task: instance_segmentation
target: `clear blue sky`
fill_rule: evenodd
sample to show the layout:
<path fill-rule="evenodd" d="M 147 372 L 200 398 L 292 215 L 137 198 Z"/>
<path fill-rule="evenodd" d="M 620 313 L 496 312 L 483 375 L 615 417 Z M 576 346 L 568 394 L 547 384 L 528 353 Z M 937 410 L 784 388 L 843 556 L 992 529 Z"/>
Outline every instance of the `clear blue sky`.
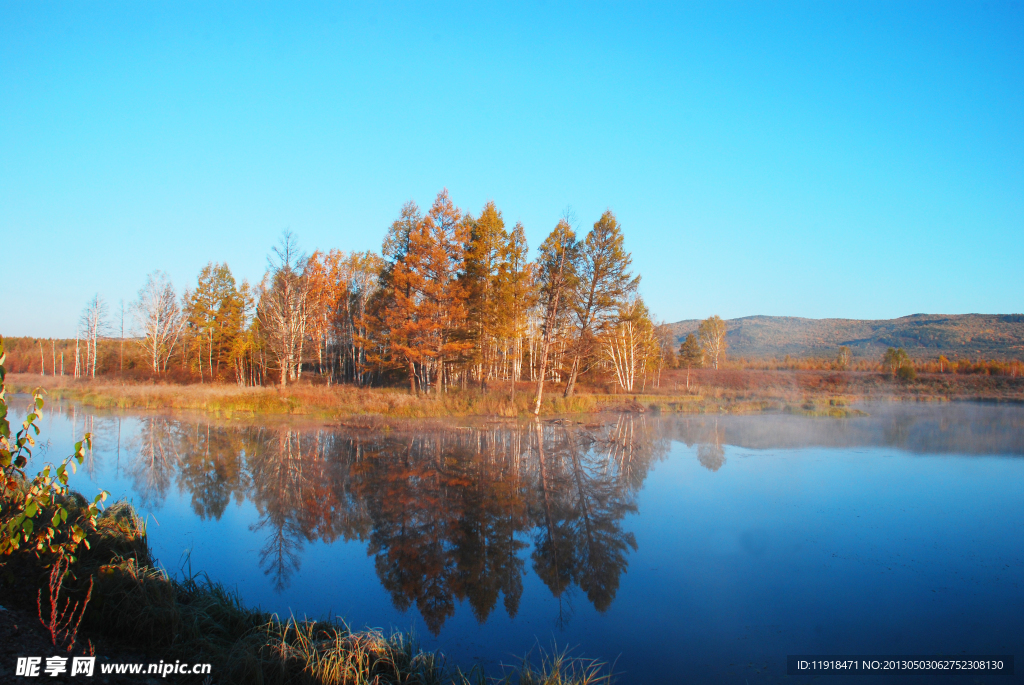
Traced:
<path fill-rule="evenodd" d="M 1019 312 L 1024 310 L 1024 14 L 1021 3 L 684 3 L 403 5 L 21 2 L 0 1 L 0 232 L 7 274 L 0 300 L 0 334 L 69 336 L 87 299 L 97 292 L 113 305 L 133 299 L 151 270 L 167 270 L 179 289 L 192 283 L 207 260 L 227 261 L 238 278 L 260 279 L 270 247 L 287 227 L 306 249 L 378 250 L 386 228 L 409 198 L 426 207 L 447 186 L 457 204 L 474 212 L 493 198 L 510 224 L 521 219 L 535 248 L 570 204 L 586 230 L 607 207 L 620 218 L 648 303 L 662 320 L 760 314 L 884 319 L 913 313 Z"/>

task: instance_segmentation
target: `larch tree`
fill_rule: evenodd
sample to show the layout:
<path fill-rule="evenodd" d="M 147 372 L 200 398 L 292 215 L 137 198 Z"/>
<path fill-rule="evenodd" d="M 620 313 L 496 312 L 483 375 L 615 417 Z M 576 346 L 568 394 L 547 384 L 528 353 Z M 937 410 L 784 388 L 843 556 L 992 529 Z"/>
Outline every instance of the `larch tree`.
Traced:
<path fill-rule="evenodd" d="M 396 352 L 396 346 L 408 340 L 395 338 L 404 332 L 397 327 L 391 313 L 396 304 L 399 293 L 409 299 L 412 295 L 411 286 L 407 279 L 403 279 L 402 292 L 398 292 L 395 282 L 395 271 L 405 260 L 409 250 L 410 236 L 423 219 L 422 213 L 416 203 L 411 200 L 402 205 L 399 217 L 389 226 L 382 247 L 383 265 L 379 275 L 378 287 L 366 301 L 365 327 L 368 333 L 365 343 L 368 361 L 374 365 L 380 374 L 390 368 L 407 367 L 412 394 L 416 394 L 416 377 L 415 364 L 400 352 Z"/>
<path fill-rule="evenodd" d="M 464 331 L 467 316 L 465 288 L 459 278 L 464 264 L 464 247 L 468 240 L 460 212 L 444 189 L 438 195 L 430 211 L 409 234 L 408 249 L 402 260 L 393 262 L 390 275 L 393 303 L 383 311 L 392 349 L 408 363 L 411 388 L 415 393 L 418 371 L 421 376 L 419 385 L 425 390 L 429 388 L 431 372 L 438 396 L 444 390 L 445 363 L 473 346 L 458 334 Z"/>
<path fill-rule="evenodd" d="M 213 339 L 216 328 L 217 298 L 215 291 L 213 271 L 216 267 L 212 261 L 201 270 L 194 290 L 187 289 L 183 295 L 186 324 L 183 337 L 187 346 L 192 347 L 195 354 L 196 369 L 200 375 L 200 383 L 204 380 L 206 365 L 209 364 L 209 375 L 211 382 L 213 378 L 212 360 Z M 208 350 L 210 354 L 203 354 Z"/>
<path fill-rule="evenodd" d="M 492 375 L 493 355 L 499 318 L 503 315 L 499 310 L 497 288 L 498 272 L 508 239 L 501 213 L 492 201 L 488 201 L 477 220 L 465 216 L 463 222 L 469 233 L 469 241 L 466 249 L 464 270 L 462 278 L 467 298 L 468 333 L 474 346 L 472 359 L 481 387 L 486 387 L 487 378 Z"/>
<path fill-rule="evenodd" d="M 305 275 L 308 289 L 307 302 L 308 333 L 316 349 L 318 370 L 323 373 L 326 358 L 330 356 L 328 348 L 333 319 L 339 308 L 347 299 L 347 282 L 344 272 L 345 253 L 336 249 L 326 253 L 317 250 L 306 260 Z"/>
<path fill-rule="evenodd" d="M 686 367 L 686 387 L 688 391 L 690 387 L 689 380 L 691 368 L 699 368 L 703 366 L 704 353 L 695 335 L 691 333 L 686 336 L 679 349 L 678 356 L 679 364 Z"/>
<path fill-rule="evenodd" d="M 629 271 L 631 256 L 624 248 L 623 234 L 613 213 L 607 209 L 585 238 L 580 252 L 579 277 L 571 298 L 576 327 L 576 335 L 573 344 L 573 360 L 564 394 L 566 398 L 573 394 L 579 373 L 584 370 L 593 350 L 595 337 L 610 322 L 614 321 L 618 308 L 636 291 L 640 278 Z"/>
<path fill-rule="evenodd" d="M 579 247 L 568 213 L 559 222 L 542 244 L 534 267 L 536 275 L 540 304 L 543 310 L 542 337 L 535 399 L 533 413 L 538 416 L 541 407 L 549 357 L 553 341 L 563 319 L 569 292 L 576 288 Z"/>
<path fill-rule="evenodd" d="M 701 322 L 698 328 L 698 336 L 701 347 L 714 369 L 718 369 L 720 360 L 724 359 L 727 346 L 726 335 L 727 331 L 725 322 L 716 314 Z"/>
<path fill-rule="evenodd" d="M 207 375 L 212 381 L 222 374 L 222 368 L 229 363 L 236 338 L 241 335 L 244 324 L 244 300 L 226 263 L 218 264 L 210 262 L 200 272 L 195 290 L 187 291 L 183 297 L 190 342 L 195 349 L 197 365 L 201 382 Z"/>
<path fill-rule="evenodd" d="M 509 372 L 511 379 L 510 402 L 514 402 L 516 385 L 522 374 L 523 342 L 527 332 L 530 313 L 537 303 L 537 296 L 533 265 L 528 260 L 528 246 L 523 225 L 517 222 L 504 244 L 500 256 L 500 264 L 498 268 L 495 300 L 497 304 L 495 321 L 497 334 L 505 343 L 511 362 Z"/>

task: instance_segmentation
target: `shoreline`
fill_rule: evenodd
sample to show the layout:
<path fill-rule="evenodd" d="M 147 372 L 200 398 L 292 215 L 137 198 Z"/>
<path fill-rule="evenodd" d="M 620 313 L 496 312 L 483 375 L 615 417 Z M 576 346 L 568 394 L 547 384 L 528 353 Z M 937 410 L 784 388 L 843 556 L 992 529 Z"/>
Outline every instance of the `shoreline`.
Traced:
<path fill-rule="evenodd" d="M 67 576 L 60 586 L 60 602 L 82 597 L 89 578 L 89 599 L 84 607 L 78 639 L 67 647 L 51 643 L 49 632 L 36 615 L 36 589 L 46 594 L 44 561 L 27 553 L 0 559 L 0 633 L 4 663 L 0 665 L 0 683 L 23 681 L 12 673 L 17 657 L 96 656 L 96 680 L 114 685 L 167 682 L 291 685 L 318 685 L 337 682 L 394 684 L 412 682 L 424 685 L 482 685 L 517 682 L 521 685 L 608 685 L 614 678 L 610 665 L 594 659 L 573 656 L 566 651 L 539 652 L 538 661 L 525 655 L 518 664 L 502 665 L 503 676 L 488 675 L 477 665 L 449 664 L 443 652 L 421 650 L 413 637 L 394 628 L 389 632 L 370 627 L 354 630 L 339 618 L 282 617 L 245 604 L 238 595 L 200 571 L 179 580 L 153 562 L 146 527 L 130 503 L 119 501 L 106 508 L 89 534 L 92 545 L 71 568 L 78 573 Z M 101 672 L 102 664 L 170 664 L 175 661 L 210 665 L 209 676 L 173 673 L 173 678 L 143 670 L 136 676 Z M 46 679 L 53 682 L 79 682 L 66 675 Z"/>
<path fill-rule="evenodd" d="M 549 384 L 540 415 L 543 419 L 558 416 L 630 412 L 697 414 L 787 413 L 839 417 L 860 415 L 853 405 L 870 402 L 932 402 L 971 401 L 987 403 L 1024 404 L 1024 378 L 924 374 L 907 383 L 869 372 L 770 371 L 726 369 L 719 371 L 703 369 L 692 373 L 690 391 L 680 387 L 680 371 L 666 374 L 661 388 L 648 388 L 645 392 L 619 393 L 587 389 L 565 399 L 558 384 Z M 285 387 L 242 387 L 231 384 L 196 384 L 184 385 L 123 381 L 115 379 L 76 380 L 66 377 L 8 374 L 7 384 L 10 391 L 30 394 L 39 389 L 51 400 L 70 400 L 95 409 L 201 413 L 225 419 L 304 419 L 319 423 L 353 419 L 437 419 L 478 417 L 516 419 L 532 418 L 533 384 L 520 383 L 514 404 L 509 401 L 507 388 L 486 390 L 454 390 L 441 396 L 413 396 L 403 389 L 299 384 Z"/>

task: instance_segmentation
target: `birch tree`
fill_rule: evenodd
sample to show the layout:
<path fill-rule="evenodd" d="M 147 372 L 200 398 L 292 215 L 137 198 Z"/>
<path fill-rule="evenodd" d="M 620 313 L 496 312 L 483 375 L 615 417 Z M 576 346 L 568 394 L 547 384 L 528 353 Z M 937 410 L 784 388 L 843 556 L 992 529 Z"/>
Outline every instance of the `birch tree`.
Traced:
<path fill-rule="evenodd" d="M 174 288 L 167 274 L 158 270 L 149 274 L 136 302 L 132 306 L 135 334 L 139 344 L 143 349 L 154 373 L 158 374 L 164 371 L 185 324 L 185 318 L 177 300 Z"/>
<path fill-rule="evenodd" d="M 259 287 L 259 301 L 257 307 L 257 317 L 270 349 L 276 360 L 280 374 L 280 385 L 285 386 L 289 380 L 294 381 L 300 379 L 303 349 L 308 323 L 308 282 L 305 273 L 306 257 L 300 253 L 292 232 L 286 231 L 268 259 L 268 269 Z"/>
<path fill-rule="evenodd" d="M 87 304 L 80 318 L 80 335 L 86 340 L 86 357 L 85 370 L 91 377 L 95 379 L 97 360 L 97 341 L 107 333 L 107 320 L 108 306 L 97 293 Z"/>
<path fill-rule="evenodd" d="M 636 297 L 620 309 L 618 320 L 614 325 L 610 326 L 603 336 L 602 345 L 607 360 L 610 364 L 620 387 L 627 392 L 633 392 L 637 379 L 637 373 L 646 376 L 652 361 L 656 357 L 658 344 L 654 336 L 654 327 L 646 306 L 640 297 Z"/>
<path fill-rule="evenodd" d="M 698 337 L 706 358 L 710 361 L 713 368 L 718 369 L 720 359 L 724 359 L 727 346 L 726 337 L 726 324 L 719 316 L 715 315 L 703 320 L 698 328 Z"/>

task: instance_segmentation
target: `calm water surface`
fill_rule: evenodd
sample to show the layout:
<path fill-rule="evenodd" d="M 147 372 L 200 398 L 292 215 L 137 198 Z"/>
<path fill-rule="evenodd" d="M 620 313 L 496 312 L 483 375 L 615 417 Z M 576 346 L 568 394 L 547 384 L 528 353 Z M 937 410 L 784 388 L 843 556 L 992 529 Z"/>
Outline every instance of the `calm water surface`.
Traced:
<path fill-rule="evenodd" d="M 784 676 L 786 654 L 1024 654 L 1024 408 L 974 405 L 864 407 L 871 416 L 839 420 L 784 415 L 672 417 L 625 415 L 573 422 L 461 422 L 359 427 L 278 424 L 262 427 L 160 415 L 100 413 L 65 403 L 50 405 L 42 423 L 49 460 L 69 454 L 73 440 L 88 429 L 96 435 L 94 449 L 73 485 L 88 495 L 101 487 L 132 502 L 149 522 L 150 543 L 161 564 L 175 574 L 187 563 L 237 591 L 246 602 L 286 616 L 340 615 L 352 625 L 412 630 L 426 649 L 440 649 L 459 664 L 510 662 L 537 646 L 572 646 L 576 653 L 614 662 L 621 682 L 805 682 Z M 15 399 L 16 415 L 24 414 L 25 398 Z"/>

